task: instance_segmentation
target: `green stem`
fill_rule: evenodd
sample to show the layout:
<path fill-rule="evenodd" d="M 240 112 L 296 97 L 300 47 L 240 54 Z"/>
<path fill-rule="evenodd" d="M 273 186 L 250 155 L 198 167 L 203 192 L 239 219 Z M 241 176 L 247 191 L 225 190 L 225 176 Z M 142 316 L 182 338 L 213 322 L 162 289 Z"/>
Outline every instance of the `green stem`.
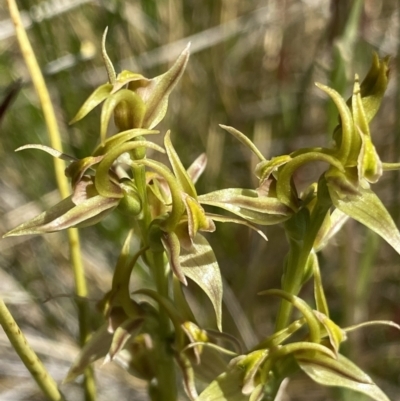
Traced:
<path fill-rule="evenodd" d="M 61 138 L 52 102 L 42 74 L 31 45 L 21 20 L 20 14 L 15 0 L 7 0 L 11 18 L 16 29 L 16 33 L 20 48 L 41 104 L 51 146 L 55 149 L 62 152 Z M 79 235 L 77 229 L 69 229 L 68 234 L 69 244 L 76 287 L 76 294 L 78 299 L 84 299 L 87 295 L 87 290 L 80 248 Z M 80 345 L 83 345 L 89 336 L 90 330 L 89 326 L 90 316 L 86 301 L 77 301 L 80 329 Z M 66 198 L 69 194 L 69 183 L 64 173 L 65 165 L 63 160 L 55 158 L 54 163 L 55 174 L 58 187 L 62 198 Z M 95 388 L 92 370 L 88 370 L 85 374 L 85 387 L 86 401 L 95 401 Z"/>
<path fill-rule="evenodd" d="M 29 40 L 21 20 L 19 11 L 15 0 L 7 0 L 11 18 L 16 30 L 16 34 L 22 54 L 30 74 L 33 83 L 40 101 L 49 136 L 50 142 L 52 147 L 57 150 L 62 151 L 61 141 L 57 122 L 54 111 L 53 105 L 42 74 Z M 56 179 L 62 198 L 69 196 L 69 183 L 64 174 L 65 166 L 64 161 L 54 157 L 54 164 Z"/>
<path fill-rule="evenodd" d="M 164 308 L 159 308 L 159 320 L 158 341 L 156 341 L 154 352 L 157 379 L 156 385 L 151 384 L 149 388 L 149 395 L 153 401 L 176 401 L 177 394 L 175 368 L 172 351 L 169 344 L 172 336 L 171 326 L 169 317 Z M 146 259 L 148 262 L 156 285 L 157 293 L 169 300 L 169 276 L 167 267 L 164 261 L 164 252 L 153 252 L 149 251 Z M 140 221 L 141 234 L 142 240 L 146 247 L 147 231 L 151 221 L 151 217 L 150 210 L 148 206 L 146 178 L 144 165 L 132 164 L 133 172 L 137 189 L 143 205 L 143 217 Z"/>
<path fill-rule="evenodd" d="M 3 328 L 13 347 L 24 364 L 43 392 L 50 401 L 64 401 L 65 399 L 59 391 L 56 383 L 52 377 L 49 374 L 41 361 L 29 345 L 25 337 L 12 316 L 2 299 L 0 299 L 0 323 Z"/>
<path fill-rule="evenodd" d="M 157 388 L 155 392 L 154 400 L 161 401 L 177 401 L 177 396 L 176 379 L 174 362 L 173 358 L 173 354 L 169 346 L 171 339 L 172 332 L 169 317 L 163 308 L 159 308 L 159 339 L 154 354 L 156 359 L 157 373 Z M 166 264 L 164 262 L 164 252 L 152 252 L 152 270 L 156 284 L 157 292 L 164 297 L 169 298 L 169 276 Z"/>
<path fill-rule="evenodd" d="M 79 232 L 76 228 L 67 229 L 70 251 L 70 257 L 73 270 L 75 285 L 75 292 L 77 296 L 76 301 L 78 312 L 78 319 L 80 331 L 79 334 L 79 344 L 82 348 L 89 339 L 91 333 L 90 326 L 90 312 L 88 304 L 86 300 L 88 293 L 82 260 L 79 236 Z M 84 382 L 85 401 L 96 401 L 96 389 L 93 369 L 89 366 L 84 373 Z"/>
<path fill-rule="evenodd" d="M 309 256 L 312 250 L 317 235 L 328 211 L 330 207 L 330 203 L 327 203 L 324 199 L 321 203 L 317 198 L 317 202 L 311 214 L 309 226 L 307 230 L 303 241 L 297 241 L 291 240 L 290 242 L 289 259 L 288 257 L 285 273 L 282 282 L 282 289 L 287 292 L 297 296 L 303 283 L 304 278 Z M 293 305 L 289 302 L 284 300 L 281 302 L 275 329 L 276 332 L 285 328 L 288 324 Z"/>

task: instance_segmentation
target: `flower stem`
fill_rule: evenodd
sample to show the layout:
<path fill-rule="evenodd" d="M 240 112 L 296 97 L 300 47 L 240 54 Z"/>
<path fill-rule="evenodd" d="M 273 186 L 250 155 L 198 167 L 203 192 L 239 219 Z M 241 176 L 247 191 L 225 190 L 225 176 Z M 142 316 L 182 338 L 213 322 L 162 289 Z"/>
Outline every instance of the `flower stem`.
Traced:
<path fill-rule="evenodd" d="M 326 201 L 321 202 L 317 201 L 310 218 L 310 223 L 303 241 L 289 241 L 291 246 L 288 259 L 285 273 L 282 282 L 282 289 L 287 292 L 294 295 L 298 295 L 304 280 L 304 275 L 307 267 L 308 259 L 313 248 L 314 242 L 329 209 L 331 205 L 326 203 Z M 277 332 L 285 328 L 288 324 L 293 305 L 287 301 L 283 300 L 281 302 L 276 323 L 275 331 Z"/>
<path fill-rule="evenodd" d="M 62 151 L 61 139 L 55 114 L 52 102 L 42 74 L 26 32 L 22 23 L 19 11 L 15 0 L 7 0 L 11 18 L 16 29 L 16 33 L 20 48 L 41 104 L 50 142 L 52 147 L 57 150 Z M 87 297 L 87 289 L 82 260 L 80 247 L 79 236 L 77 229 L 69 229 L 68 234 L 69 244 L 76 288 L 75 289 L 76 294 L 80 300 Z M 80 345 L 83 345 L 87 340 L 90 334 L 89 321 L 90 323 L 88 306 L 85 301 L 77 301 L 80 330 Z M 64 173 L 65 165 L 61 159 L 54 158 L 54 167 L 57 184 L 62 198 L 66 198 L 69 194 L 69 183 Z M 89 369 L 85 374 L 85 397 L 86 401 L 91 401 L 95 400 L 95 388 L 93 374 Z"/>
<path fill-rule="evenodd" d="M 67 230 L 70 250 L 70 256 L 73 270 L 75 285 L 75 292 L 77 296 L 77 301 L 76 301 L 78 312 L 79 330 L 79 344 L 82 348 L 90 337 L 90 312 L 87 301 L 85 300 L 88 294 L 86 281 L 82 259 L 78 229 L 72 228 Z M 83 382 L 85 397 L 86 401 L 96 401 L 96 389 L 93 369 L 89 367 L 85 369 Z"/>
<path fill-rule="evenodd" d="M 154 401 L 176 401 L 177 397 L 176 379 L 173 355 L 169 345 L 172 335 L 170 321 L 166 312 L 161 307 L 159 310 L 160 317 L 159 322 L 159 340 L 156 345 L 155 354 L 157 370 L 157 388 L 153 395 Z M 152 269 L 157 288 L 157 292 L 161 295 L 167 298 L 169 297 L 169 275 L 164 260 L 164 252 L 152 252 L 152 260 L 153 264 Z"/>
<path fill-rule="evenodd" d="M 64 401 L 65 399 L 58 389 L 57 385 L 53 378 L 50 376 L 45 367 L 36 354 L 29 345 L 25 337 L 12 316 L 2 299 L 0 299 L 0 323 L 3 328 L 13 347 L 24 364 L 43 392 L 50 401 Z"/>

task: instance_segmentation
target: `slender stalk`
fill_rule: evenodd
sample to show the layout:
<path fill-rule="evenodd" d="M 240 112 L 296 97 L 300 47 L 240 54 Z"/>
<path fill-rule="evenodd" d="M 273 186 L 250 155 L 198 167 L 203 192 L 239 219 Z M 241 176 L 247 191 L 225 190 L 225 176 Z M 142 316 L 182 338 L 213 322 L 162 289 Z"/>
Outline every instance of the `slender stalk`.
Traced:
<path fill-rule="evenodd" d="M 16 30 L 16 34 L 20 47 L 23 56 L 40 101 L 46 123 L 51 146 L 57 150 L 62 151 L 61 139 L 55 114 L 51 99 L 42 74 L 31 45 L 21 20 L 20 14 L 17 6 L 15 0 L 7 0 L 11 18 Z M 80 246 L 78 229 L 68 229 L 68 237 L 75 282 L 75 291 L 78 299 L 84 299 L 87 295 L 87 289 L 82 260 Z M 82 301 L 77 301 L 80 329 L 80 345 L 84 344 L 90 335 L 89 320 L 89 310 L 86 302 Z M 54 163 L 55 174 L 58 187 L 62 198 L 69 196 L 69 183 L 64 173 L 65 165 L 62 160 L 55 158 Z M 85 374 L 85 392 L 87 401 L 91 401 L 95 400 L 95 386 L 93 380 L 93 372 L 89 369 Z"/>
<path fill-rule="evenodd" d="M 79 333 L 79 344 L 81 348 L 89 340 L 91 332 L 90 327 L 90 312 L 88 304 L 86 300 L 88 293 L 81 252 L 79 234 L 78 229 L 71 228 L 67 230 L 70 251 L 70 255 L 74 278 L 75 285 L 76 301 L 78 311 Z M 92 368 L 88 367 L 85 371 L 83 384 L 86 401 L 96 401 L 96 389 L 94 373 Z"/>
<path fill-rule="evenodd" d="M 22 54 L 30 74 L 32 81 L 34 85 L 41 104 L 45 121 L 47 126 L 51 146 L 56 149 L 62 151 L 61 141 L 58 127 L 51 99 L 48 91 L 41 71 L 30 43 L 29 39 L 22 23 L 19 11 L 15 0 L 7 0 L 11 18 L 16 30 L 16 34 Z M 69 195 L 69 185 L 64 173 L 65 168 L 64 161 L 54 157 L 54 165 L 56 178 L 60 193 L 63 198 Z"/>
<path fill-rule="evenodd" d="M 64 401 L 65 399 L 58 389 L 57 385 L 53 378 L 50 376 L 45 367 L 34 351 L 29 345 L 25 337 L 12 316 L 2 299 L 0 299 L 0 323 L 3 328 L 13 347 L 24 364 L 43 392 L 50 401 Z"/>
<path fill-rule="evenodd" d="M 177 401 L 177 393 L 176 378 L 173 354 L 169 348 L 169 344 L 172 334 L 170 321 L 169 317 L 163 308 L 159 308 L 159 321 L 158 340 L 155 345 L 154 356 L 156 360 L 157 372 L 157 384 L 149 386 L 149 395 L 153 401 Z M 164 252 L 156 252 L 148 251 L 146 259 L 148 263 L 155 282 L 158 294 L 169 299 L 169 273 L 166 265 L 164 261 Z M 151 222 L 151 218 L 147 195 L 145 171 L 145 166 L 133 165 L 133 171 L 137 187 L 143 206 L 143 218 L 140 223 L 141 238 L 144 246 L 146 246 L 148 228 Z"/>
<path fill-rule="evenodd" d="M 318 200 L 311 215 L 311 219 L 310 224 L 305 236 L 304 241 L 298 242 L 296 245 L 295 241 L 290 241 L 291 249 L 289 255 L 292 255 L 288 259 L 285 273 L 282 285 L 282 289 L 290 294 L 297 295 L 300 291 L 308 261 L 309 256 L 312 250 L 317 235 L 325 218 L 325 216 L 330 206 L 324 202 L 321 205 Z M 275 332 L 279 331 L 285 328 L 289 322 L 290 314 L 292 310 L 292 304 L 284 300 L 281 302 L 276 323 Z"/>
<path fill-rule="evenodd" d="M 173 355 L 168 345 L 171 337 L 171 330 L 169 318 L 165 311 L 160 307 L 159 332 L 159 342 L 156 346 L 154 357 L 157 359 L 157 391 L 156 389 L 154 400 L 161 401 L 176 401 L 177 399 L 176 376 Z M 169 277 L 164 260 L 164 252 L 152 252 L 152 261 L 153 263 L 152 270 L 156 284 L 158 293 L 167 298 L 169 297 Z"/>

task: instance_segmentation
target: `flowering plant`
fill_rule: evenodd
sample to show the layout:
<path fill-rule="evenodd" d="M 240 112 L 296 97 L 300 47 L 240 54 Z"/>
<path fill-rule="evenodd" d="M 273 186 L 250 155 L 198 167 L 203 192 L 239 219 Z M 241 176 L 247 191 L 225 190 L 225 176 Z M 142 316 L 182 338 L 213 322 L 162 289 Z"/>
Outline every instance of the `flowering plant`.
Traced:
<path fill-rule="evenodd" d="M 160 133 L 154 129 L 166 114 L 169 95 L 183 74 L 189 58 L 189 45 L 167 72 L 151 79 L 130 71 L 123 71 L 117 75 L 106 51 L 104 34 L 102 51 L 109 81 L 97 88 L 84 103 L 71 122 L 76 123 L 101 103 L 99 146 L 88 156 L 78 159 L 45 145 L 27 145 L 19 149 L 39 149 L 70 163 L 65 171 L 71 182 L 72 194 L 45 212 L 8 232 L 5 236 L 39 234 L 95 224 L 116 209 L 127 216 L 131 226 L 115 266 L 112 283 L 98 305 L 104 316 L 104 323 L 84 346 L 64 380 L 73 381 L 95 360 L 105 357 L 105 362 L 116 361 L 133 374 L 147 381 L 149 397 L 154 401 L 173 401 L 177 399 L 176 371 L 179 371 L 186 394 L 192 401 L 258 401 L 275 399 L 283 380 L 300 369 L 321 385 L 347 387 L 379 401 L 389 400 L 371 378 L 340 352 L 341 344 L 352 330 L 376 323 L 395 325 L 391 322 L 368 322 L 345 328 L 339 327 L 330 316 L 317 255 L 348 218 L 355 219 L 378 234 L 400 254 L 400 234 L 389 213 L 371 187 L 385 170 L 398 169 L 400 165 L 381 162 L 373 144 L 369 124 L 378 110 L 388 83 L 388 60 L 374 55 L 370 70 L 362 82 L 355 77 L 352 97 L 346 102 L 333 88 L 317 84 L 334 102 L 339 112 L 339 124 L 333 132 L 333 146 L 301 148 L 290 154 L 266 158 L 246 136 L 232 127 L 221 126 L 259 158 L 255 171 L 258 181 L 257 188 L 226 188 L 199 195 L 194 185 L 206 166 L 207 158 L 203 153 L 186 169 L 173 146 L 170 132 L 165 133 L 162 147 L 147 138 Z M 282 224 L 289 242 L 289 250 L 282 270 L 282 288 L 264 290 L 260 295 L 279 297 L 281 301 L 274 333 L 263 339 L 253 349 L 243 350 L 239 342 L 222 329 L 222 279 L 215 254 L 203 232 L 213 232 L 219 222 L 241 224 L 254 230 L 266 239 L 259 226 Z M 189 278 L 202 289 L 214 307 L 217 332 L 201 327 L 190 307 L 183 289 Z M 300 193 L 293 175 L 299 167 L 316 161 L 326 162 L 327 167 L 318 180 Z M 139 262 L 147 267 L 153 278 L 153 288 L 142 288 L 131 294 L 129 285 L 132 271 Z M 314 305 L 310 305 L 298 295 L 309 279 L 314 283 Z M 207 212 L 209 206 L 225 210 L 230 215 Z M 110 119 L 114 118 L 117 132 L 108 135 Z M 306 333 L 300 340 L 291 338 L 303 328 Z M 299 310 L 300 319 L 292 320 L 292 308 Z M 154 155 L 165 154 L 169 162 L 161 162 Z M 204 390 L 198 393 L 198 381 L 205 381 Z M 134 237 L 138 246 L 132 250 Z"/>

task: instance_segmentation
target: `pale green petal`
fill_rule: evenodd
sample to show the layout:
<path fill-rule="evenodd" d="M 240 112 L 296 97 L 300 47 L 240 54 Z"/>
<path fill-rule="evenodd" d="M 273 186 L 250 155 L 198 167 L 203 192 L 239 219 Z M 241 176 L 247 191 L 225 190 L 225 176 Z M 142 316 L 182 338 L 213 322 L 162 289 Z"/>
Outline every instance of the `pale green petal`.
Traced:
<path fill-rule="evenodd" d="M 221 274 L 219 268 L 215 255 L 208 241 L 202 236 L 202 235 L 198 234 L 193 238 L 193 243 L 191 248 L 187 249 L 181 248 L 180 263 L 184 275 L 194 281 L 206 294 L 212 302 L 216 315 L 218 329 L 222 332 L 222 295 L 223 291 Z"/>
<path fill-rule="evenodd" d="M 326 356 L 320 359 L 322 360 L 316 360 L 296 358 L 299 365 L 304 372 L 312 379 L 318 383 L 327 386 L 335 386 L 348 388 L 364 394 L 377 401 L 390 401 L 389 399 L 375 383 L 368 376 L 349 360 L 341 355 L 339 355 L 338 360 L 328 364 Z"/>

